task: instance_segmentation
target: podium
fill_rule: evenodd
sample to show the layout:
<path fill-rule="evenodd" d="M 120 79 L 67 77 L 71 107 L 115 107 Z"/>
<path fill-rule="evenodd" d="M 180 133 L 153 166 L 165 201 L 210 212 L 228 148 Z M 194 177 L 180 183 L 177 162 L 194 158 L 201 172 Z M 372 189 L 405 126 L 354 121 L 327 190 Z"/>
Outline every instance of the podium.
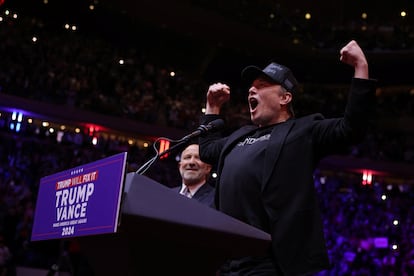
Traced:
<path fill-rule="evenodd" d="M 123 198 L 121 205 L 121 214 L 117 233 L 101 235 L 87 236 L 78 238 L 82 252 L 87 259 L 95 275 L 148 275 L 212 276 L 226 259 L 247 256 L 263 255 L 268 252 L 271 241 L 270 235 L 262 231 L 191 199 L 185 197 L 149 178 L 135 173 L 128 173 L 125 178 Z"/>

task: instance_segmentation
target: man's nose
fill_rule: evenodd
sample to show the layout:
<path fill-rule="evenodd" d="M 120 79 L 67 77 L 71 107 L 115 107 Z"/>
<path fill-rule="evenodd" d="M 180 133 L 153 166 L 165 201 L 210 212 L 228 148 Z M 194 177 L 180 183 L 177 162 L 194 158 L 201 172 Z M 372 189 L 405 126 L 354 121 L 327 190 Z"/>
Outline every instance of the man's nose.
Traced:
<path fill-rule="evenodd" d="M 257 91 L 256 87 L 252 86 L 251 86 L 248 91 L 248 94 L 251 95 L 257 93 Z"/>

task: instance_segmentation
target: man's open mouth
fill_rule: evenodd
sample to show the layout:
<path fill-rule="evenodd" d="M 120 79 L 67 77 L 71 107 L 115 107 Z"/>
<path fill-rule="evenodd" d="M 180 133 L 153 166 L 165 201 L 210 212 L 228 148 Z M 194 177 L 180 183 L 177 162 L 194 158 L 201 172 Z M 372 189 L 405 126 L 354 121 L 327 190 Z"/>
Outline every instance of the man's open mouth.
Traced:
<path fill-rule="evenodd" d="M 250 109 L 251 111 L 255 110 L 256 106 L 257 108 L 258 103 L 257 99 L 253 98 L 250 98 L 249 101 Z"/>

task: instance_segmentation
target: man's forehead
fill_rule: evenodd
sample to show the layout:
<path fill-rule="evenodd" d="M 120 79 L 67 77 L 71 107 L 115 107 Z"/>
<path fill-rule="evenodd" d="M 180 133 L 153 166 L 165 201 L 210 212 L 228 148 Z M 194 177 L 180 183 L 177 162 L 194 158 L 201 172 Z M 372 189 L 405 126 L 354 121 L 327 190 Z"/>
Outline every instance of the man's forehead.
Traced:
<path fill-rule="evenodd" d="M 184 149 L 184 152 L 183 150 L 182 155 L 190 153 L 194 153 L 194 152 L 198 154 L 199 149 L 199 145 L 195 144 L 191 144 L 193 145 L 190 145 Z"/>

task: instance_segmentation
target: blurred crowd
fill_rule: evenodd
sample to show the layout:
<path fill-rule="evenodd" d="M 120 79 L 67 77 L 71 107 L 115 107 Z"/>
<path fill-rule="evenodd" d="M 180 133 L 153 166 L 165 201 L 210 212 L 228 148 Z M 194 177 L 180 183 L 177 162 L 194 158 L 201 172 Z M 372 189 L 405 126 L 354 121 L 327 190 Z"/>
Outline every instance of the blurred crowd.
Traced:
<path fill-rule="evenodd" d="M 260 29 L 268 31 L 301 43 L 305 42 L 316 48 L 328 50 L 335 50 L 339 48 L 344 38 L 352 37 L 361 42 L 364 49 L 378 51 L 401 51 L 413 48 L 414 42 L 413 38 L 414 30 L 408 12 L 412 7 L 409 3 L 378 7 L 373 7 L 373 2 L 366 1 L 357 5 L 349 10 L 344 1 L 333 2 L 327 1 L 318 3 L 326 8 L 321 10 L 309 3 L 292 4 L 287 1 L 274 1 L 268 0 L 254 1 L 250 0 L 230 1 L 191 0 L 191 2 L 198 6 L 219 12 L 223 15 L 248 24 Z M 304 16 L 309 13 L 308 17 Z"/>
<path fill-rule="evenodd" d="M 0 45 L 0 93 L 7 93 L 26 98 L 61 105 L 67 105 L 86 110 L 163 126 L 171 126 L 187 130 L 197 127 L 205 99 L 205 93 L 209 84 L 199 76 L 175 64 L 165 64 L 161 56 L 155 56 L 137 46 L 131 47 L 122 47 L 97 36 L 68 31 L 49 29 L 40 18 L 9 18 L 0 22 L 0 35 L 3 39 Z M 359 175 L 317 171 L 315 175 L 315 186 L 318 190 L 324 215 L 327 242 L 333 267 L 317 275 L 412 275 L 414 271 L 414 255 L 413 188 L 402 183 L 397 185 L 381 181 L 362 187 Z M 59 246 L 54 242 L 39 244 L 29 242 L 38 186 L 41 177 L 103 158 L 122 151 L 128 151 L 128 170 L 134 171 L 154 154 L 150 148 L 140 148 L 109 139 L 96 146 L 86 142 L 87 136 L 80 139 L 64 139 L 61 143 L 52 138 L 20 134 L 9 130 L 3 125 L 0 134 L 0 275 L 9 275 L 5 272 L 13 273 L 15 266 L 27 266 L 48 268 L 55 263 L 59 253 Z M 413 118 L 414 92 L 400 91 L 396 93 L 378 93 L 378 122 L 371 128 L 365 142 L 350 150 L 349 154 L 363 158 L 414 164 L 414 133 L 409 130 L 382 127 L 381 120 L 392 120 L 402 117 Z M 295 108 L 298 116 L 317 111 L 327 116 L 341 116 L 346 101 L 347 87 L 329 87 L 313 84 L 304 84 Z M 180 184 L 176 161 L 173 156 L 154 164 L 147 174 L 157 181 L 171 187 Z M 231 106 L 225 106 L 225 116 L 230 128 L 234 128 L 250 120 L 245 99 L 233 99 Z M 151 53 L 163 54 L 161 49 L 152 49 Z M 235 93 L 241 93 L 242 88 L 235 86 Z"/>

